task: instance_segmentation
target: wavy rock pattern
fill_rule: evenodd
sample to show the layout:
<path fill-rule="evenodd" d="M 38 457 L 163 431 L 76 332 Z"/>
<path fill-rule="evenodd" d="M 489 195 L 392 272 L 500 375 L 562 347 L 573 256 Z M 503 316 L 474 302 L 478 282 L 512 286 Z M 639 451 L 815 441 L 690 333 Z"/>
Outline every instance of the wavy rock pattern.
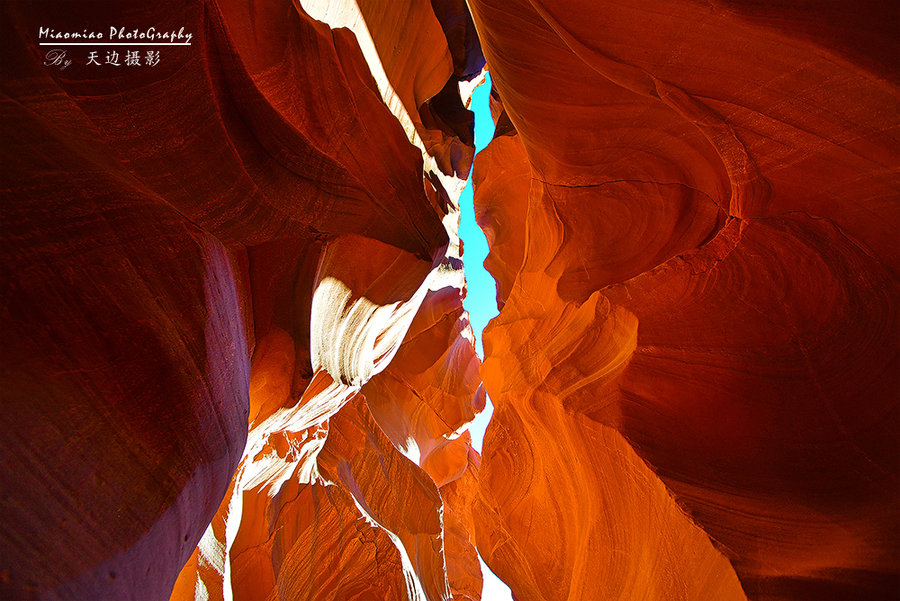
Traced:
<path fill-rule="evenodd" d="M 485 331 L 484 382 L 497 408 L 485 441 L 475 525 L 480 552 L 520 599 L 888 599 L 897 591 L 898 518 L 897 261 L 898 133 L 897 45 L 886 24 L 897 25 L 897 13 L 882 5 L 830 4 L 823 14 L 797 3 L 775 6 L 744 3 L 632 2 L 610 4 L 477 1 L 470 3 L 495 86 L 492 104 L 498 136 L 476 161 L 476 211 L 493 247 L 486 263 L 497 279 L 502 311 Z"/>
<path fill-rule="evenodd" d="M 0 163 L 3 175 L 0 320 L 5 334 L 0 366 L 6 420 L 0 442 L 0 597 L 13 599 L 330 600 L 480 600 L 483 578 L 475 548 L 521 600 L 891 599 L 900 586 L 898 399 L 898 144 L 900 15 L 889 3 L 693 1 L 483 0 L 463 0 L 202 2 L 3 4 Z M 476 211 L 489 241 L 501 312 L 485 332 L 486 362 L 481 366 L 465 311 L 458 200 L 473 161 L 473 117 L 465 107 L 488 56 L 496 137 L 475 162 Z M 35 35 L 39 28 L 104 27 L 119 22 L 194 32 L 193 46 L 172 50 L 156 68 L 47 69 Z M 480 458 L 466 427 L 485 406 L 488 392 L 496 407 Z"/>
<path fill-rule="evenodd" d="M 470 327 L 460 305 L 464 283 L 459 256 L 457 197 L 472 160 L 472 120 L 458 95 L 458 84 L 477 75 L 483 62 L 464 3 L 395 2 L 390 14 L 362 2 L 356 30 L 334 29 L 288 1 L 260 3 L 209 0 L 198 3 L 78 6 L 64 2 L 4 6 L 3 157 L 3 265 L 11 271 L 3 296 L 3 387 L 8 420 L 1 443 L 4 528 L 0 536 L 0 597 L 29 599 L 449 599 L 457 591 L 480 598 L 480 572 L 468 531 L 458 520 L 445 524 L 440 488 L 465 474 L 470 445 L 465 426 L 484 405 Z M 102 28 L 119 21 L 194 32 L 191 48 L 171 49 L 157 67 L 99 72 L 45 69 L 34 38 L 40 25 L 68 30 L 73 22 Z M 385 396 L 370 410 L 366 395 L 392 394 L 392 382 L 402 382 L 402 397 Z"/>

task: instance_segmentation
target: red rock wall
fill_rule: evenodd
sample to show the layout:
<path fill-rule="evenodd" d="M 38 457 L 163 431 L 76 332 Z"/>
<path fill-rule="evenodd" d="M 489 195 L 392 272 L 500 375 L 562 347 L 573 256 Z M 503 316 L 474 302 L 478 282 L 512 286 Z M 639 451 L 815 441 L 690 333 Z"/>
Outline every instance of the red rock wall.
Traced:
<path fill-rule="evenodd" d="M 480 572 L 467 531 L 458 521 L 446 522 L 439 487 L 459 479 L 468 466 L 469 438 L 462 428 L 484 404 L 470 327 L 460 305 L 463 287 L 455 203 L 472 158 L 471 116 L 456 102 L 433 100 L 479 70 L 482 59 L 463 3 L 440 7 L 447 32 L 427 1 L 395 4 L 406 20 L 380 14 L 377 6 L 363 7 L 378 54 L 365 56 L 355 33 L 317 21 L 291 2 L 210 2 L 6 4 L 3 9 L 3 333 L 4 436 L 0 437 L 3 528 L 0 532 L 0 597 L 7 599 L 294 599 L 449 598 L 454 590 L 480 597 Z M 48 69 L 35 39 L 39 26 L 105 28 L 119 22 L 194 32 L 192 47 L 168 50 L 158 66 L 122 70 Z M 404 100 L 392 106 L 384 82 Z"/>
<path fill-rule="evenodd" d="M 898 247 L 898 11 L 888 3 L 621 2 L 490 0 L 457 0 L 374 2 L 197 0 L 140 4 L 50 2 L 3 5 L 0 159 L 2 174 L 2 383 L 5 417 L 0 444 L 0 597 L 12 599 L 479 600 L 483 580 L 474 547 L 520 600 L 892 599 L 898 585 Z M 475 162 L 476 210 L 489 242 L 501 313 L 485 331 L 485 365 L 476 357 L 465 311 L 457 200 L 473 158 L 472 119 L 458 90 L 477 76 L 488 57 L 496 137 Z M 105 27 L 118 22 L 192 31 L 195 41 L 152 68 L 94 71 L 46 68 L 37 28 Z M 480 458 L 465 427 L 484 406 L 487 391 L 496 408 Z"/>
<path fill-rule="evenodd" d="M 485 331 L 484 383 L 497 408 L 485 440 L 475 524 L 479 549 L 492 569 L 509 583 L 518 599 L 888 599 L 898 586 L 898 322 L 897 301 L 898 117 L 897 8 L 887 3 L 786 4 L 661 2 L 500 2 L 477 0 L 470 3 L 495 87 L 494 112 L 499 135 L 475 162 L 476 210 L 493 248 L 486 264 L 497 279 L 502 311 Z"/>

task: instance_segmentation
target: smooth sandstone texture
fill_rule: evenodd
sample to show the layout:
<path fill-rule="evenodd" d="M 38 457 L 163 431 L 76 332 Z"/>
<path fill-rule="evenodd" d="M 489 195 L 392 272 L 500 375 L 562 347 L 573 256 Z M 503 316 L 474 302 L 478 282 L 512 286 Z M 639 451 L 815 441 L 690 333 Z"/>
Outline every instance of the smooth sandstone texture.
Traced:
<path fill-rule="evenodd" d="M 885 2 L 760 2 L 471 0 L 404 1 L 198 1 L 5 4 L 2 10 L 0 137 L 3 201 L 0 381 L 6 420 L 0 440 L 0 597 L 13 599 L 258 600 L 479 600 L 483 580 L 475 547 L 520 601 L 893 599 L 900 588 L 900 464 L 897 297 L 900 83 L 897 10 Z M 472 116 L 464 107 L 486 61 L 490 61 L 495 138 L 475 162 L 476 212 L 488 239 L 500 313 L 485 332 L 486 363 L 480 365 L 466 314 L 457 200 L 473 158 Z M 193 46 L 168 50 L 157 68 L 47 69 L 35 38 L 38 27 L 108 26 L 112 21 L 194 32 Z M 480 458 L 466 429 L 489 393 L 496 408 Z"/>
<path fill-rule="evenodd" d="M 492 105 L 499 136 L 475 162 L 476 210 L 493 248 L 486 264 L 496 277 L 502 311 L 485 331 L 484 383 L 497 409 L 485 440 L 475 524 L 478 546 L 489 567 L 509 583 L 518 599 L 890 599 L 898 589 L 900 454 L 898 431 L 897 199 L 900 194 L 896 42 L 897 12 L 886 4 L 829 3 L 823 11 L 802 3 L 566 2 L 476 0 L 471 7 L 496 89 Z"/>
<path fill-rule="evenodd" d="M 182 571 L 171 599 L 193 599 L 199 589 L 214 598 L 341 599 L 448 599 L 459 587 L 480 594 L 480 574 L 471 543 L 468 534 L 453 523 L 455 557 L 444 556 L 444 506 L 437 487 L 460 477 L 468 466 L 469 436 L 456 433 L 484 406 L 476 378 L 479 366 L 466 320 L 461 322 L 460 290 L 451 284 L 462 280 L 450 257 L 441 257 L 430 267 L 409 253 L 361 236 L 344 236 L 324 244 L 316 273 L 309 339 L 312 375 L 298 400 L 290 391 L 297 376 L 295 342 L 288 332 L 275 327 L 258 343 L 251 368 L 250 401 L 252 420 L 248 443 L 227 499 L 201 541 L 197 555 Z M 308 516 L 319 510 L 323 498 L 345 514 L 338 501 L 356 508 L 361 525 L 331 547 L 310 548 L 319 521 Z M 356 562 L 339 576 L 318 571 L 328 567 L 319 557 L 338 551 L 347 544 L 345 562 Z M 396 397 L 377 398 L 381 388 L 370 384 L 387 377 L 405 384 Z M 393 438 L 400 431 L 418 446 L 412 454 L 406 438 Z M 436 392 L 427 385 L 433 380 L 444 382 Z M 407 359 L 410 347 L 419 352 Z M 382 535 L 394 546 L 385 548 Z M 385 584 L 397 580 L 403 587 Z M 419 370 L 428 369 L 423 381 Z M 452 428 L 445 420 L 457 420 Z"/>
<path fill-rule="evenodd" d="M 2 390 L 7 419 L 0 439 L 3 528 L 0 532 L 0 597 L 20 599 L 449 599 L 457 589 L 479 599 L 482 580 L 467 527 L 444 522 L 439 488 L 465 473 L 470 445 L 464 426 L 484 405 L 470 328 L 460 305 L 464 285 L 457 236 L 459 191 L 471 153 L 471 121 L 436 120 L 421 131 L 447 143 L 425 147 L 385 101 L 373 64 L 352 32 L 315 20 L 291 2 L 206 2 L 6 5 L 4 11 L 2 133 L 3 207 Z M 464 4 L 443 6 L 448 34 L 428 3 L 408 2 L 396 9 L 417 16 L 408 21 L 369 24 L 384 51 L 394 86 L 405 92 L 416 112 L 449 86 L 477 74 L 484 57 L 465 32 L 474 30 Z M 157 67 L 48 69 L 35 39 L 39 26 L 70 30 L 73 22 L 104 30 L 111 21 L 193 32 L 192 47 L 166 49 Z M 369 409 L 361 387 L 390 365 L 409 397 L 422 396 L 421 409 L 404 399 L 422 454 L 411 459 L 384 433 L 407 418 L 386 411 L 381 426 Z M 444 553 L 445 528 L 452 532 L 453 558 Z"/>

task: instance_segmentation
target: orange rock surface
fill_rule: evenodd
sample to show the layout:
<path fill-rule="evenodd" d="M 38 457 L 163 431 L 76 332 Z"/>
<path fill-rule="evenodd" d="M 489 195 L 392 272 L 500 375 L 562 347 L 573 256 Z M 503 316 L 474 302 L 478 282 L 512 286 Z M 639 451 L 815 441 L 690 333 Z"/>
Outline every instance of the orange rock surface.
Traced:
<path fill-rule="evenodd" d="M 448 599 L 459 589 L 472 599 L 480 597 L 480 571 L 466 526 L 445 521 L 440 488 L 464 474 L 471 442 L 464 427 L 485 404 L 470 328 L 461 307 L 464 282 L 457 235 L 459 194 L 472 158 L 472 115 L 440 94 L 479 73 L 483 61 L 464 4 L 416 2 L 398 3 L 390 15 L 366 5 L 354 30 L 333 28 L 290 1 L 251 4 L 211 0 L 203 2 L 75 5 L 64 2 L 4 6 L 2 134 L 3 204 L 3 384 L 6 424 L 0 441 L 4 526 L 0 536 L 0 597 L 12 599 Z M 191 47 L 165 49 L 157 67 L 48 69 L 36 38 L 40 26 L 106 29 L 111 21 L 194 33 Z"/>
<path fill-rule="evenodd" d="M 475 161 L 476 209 L 493 248 L 486 264 L 495 274 L 502 311 L 485 331 L 484 384 L 497 409 L 485 439 L 475 523 L 478 548 L 492 570 L 509 583 L 517 599 L 888 599 L 897 592 L 900 483 L 897 278 L 898 140 L 897 11 L 886 4 L 768 5 L 734 2 L 474 2 L 470 3 L 496 90 L 493 108 L 499 136 Z"/>
<path fill-rule="evenodd" d="M 694 1 L 401 0 L 396 2 L 309 0 L 74 3 L 57 0 L 2 5 L 0 132 L 2 263 L 0 386 L 5 414 L 0 446 L 0 599 L 479 601 L 483 583 L 478 552 L 519 601 L 892 599 L 900 588 L 900 464 L 898 268 L 900 15 L 890 3 Z M 485 266 L 495 275 L 500 313 L 485 330 L 482 366 L 466 311 L 458 201 L 474 159 L 473 115 L 465 107 L 488 58 L 495 139 L 474 161 L 475 211 L 492 249 Z M 48 67 L 39 28 L 106 30 L 113 24 L 193 32 L 193 45 L 167 49 L 156 67 Z M 467 429 L 489 396 L 496 408 L 480 456 Z"/>

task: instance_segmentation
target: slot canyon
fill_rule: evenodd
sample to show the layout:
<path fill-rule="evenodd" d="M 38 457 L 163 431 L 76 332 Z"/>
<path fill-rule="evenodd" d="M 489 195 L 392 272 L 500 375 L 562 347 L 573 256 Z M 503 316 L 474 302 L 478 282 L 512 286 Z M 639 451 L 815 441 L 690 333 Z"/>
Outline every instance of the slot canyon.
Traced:
<path fill-rule="evenodd" d="M 518 601 L 898 601 L 900 593 L 900 3 L 884 0 L 467 0 L 286 0 L 3 1 L 0 247 L 3 424 L 0 439 L 0 600 L 105 601 L 498 601 L 486 592 L 487 566 Z M 468 198 L 490 250 L 484 265 L 496 282 L 486 301 L 499 312 L 481 333 L 463 305 L 474 264 L 461 237 L 462 198 Z M 493 138 L 476 155 L 473 93 L 488 94 Z M 494 408 L 482 442 L 471 424 Z"/>

